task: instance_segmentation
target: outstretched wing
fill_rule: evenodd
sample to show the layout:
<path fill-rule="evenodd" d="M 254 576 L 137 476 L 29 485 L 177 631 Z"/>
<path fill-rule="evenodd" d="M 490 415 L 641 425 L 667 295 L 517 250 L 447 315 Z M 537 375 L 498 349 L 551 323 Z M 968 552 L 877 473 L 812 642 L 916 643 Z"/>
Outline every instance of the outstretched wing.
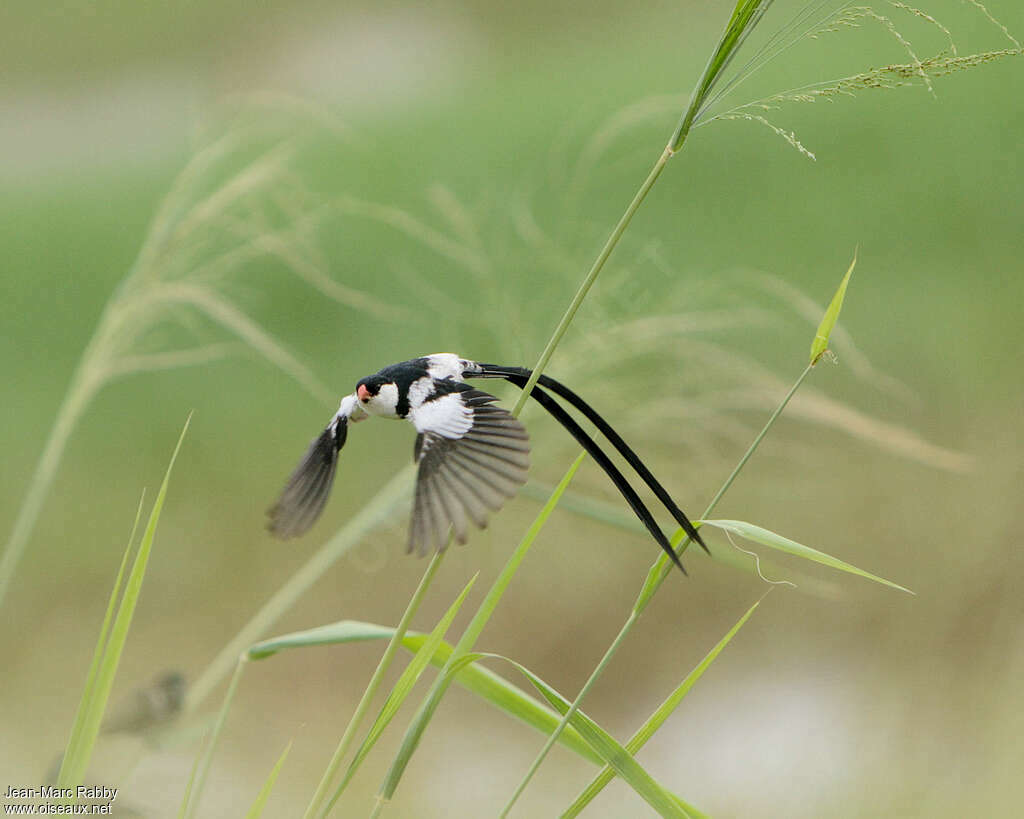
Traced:
<path fill-rule="evenodd" d="M 358 421 L 363 414 L 352 396 L 346 396 L 337 414 L 328 426 L 311 444 L 305 455 L 290 477 L 279 499 L 268 511 L 268 528 L 275 536 L 284 539 L 300 536 L 307 532 L 323 511 L 333 483 L 338 453 L 346 441 L 349 416 Z"/>
<path fill-rule="evenodd" d="M 432 548 L 442 549 L 446 546 L 449 527 L 453 527 L 456 541 L 466 543 L 468 521 L 480 528 L 486 527 L 489 512 L 495 511 L 525 483 L 529 464 L 529 445 L 527 432 L 520 422 L 504 409 L 492 405 L 497 399 L 462 382 L 445 380 L 434 382 L 434 391 L 418 406 L 411 408 L 408 417 L 418 430 L 414 456 L 418 469 L 413 511 L 410 525 L 408 548 L 424 554 Z"/>

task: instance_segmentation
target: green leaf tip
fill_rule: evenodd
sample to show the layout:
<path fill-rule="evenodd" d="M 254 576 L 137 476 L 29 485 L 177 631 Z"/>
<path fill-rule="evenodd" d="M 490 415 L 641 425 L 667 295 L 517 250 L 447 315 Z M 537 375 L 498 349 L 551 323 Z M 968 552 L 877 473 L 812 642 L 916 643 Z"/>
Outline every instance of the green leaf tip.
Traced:
<path fill-rule="evenodd" d="M 857 250 L 855 250 L 854 256 L 829 305 L 818 327 L 810 349 L 810 365 L 815 366 L 827 350 L 831 334 L 838 319 L 842 306 L 848 284 L 857 262 Z"/>
<path fill-rule="evenodd" d="M 830 567 L 834 569 L 852 574 L 909 594 L 914 595 L 913 591 L 894 582 L 868 572 L 825 553 L 799 543 L 762 527 L 742 521 L 730 520 L 703 520 L 705 524 L 727 531 L 765 546 Z"/>
<path fill-rule="evenodd" d="M 245 819 L 258 819 L 261 817 L 277 778 L 287 758 L 292 746 L 292 741 L 289 741 L 264 783 L 255 801 L 246 814 Z"/>

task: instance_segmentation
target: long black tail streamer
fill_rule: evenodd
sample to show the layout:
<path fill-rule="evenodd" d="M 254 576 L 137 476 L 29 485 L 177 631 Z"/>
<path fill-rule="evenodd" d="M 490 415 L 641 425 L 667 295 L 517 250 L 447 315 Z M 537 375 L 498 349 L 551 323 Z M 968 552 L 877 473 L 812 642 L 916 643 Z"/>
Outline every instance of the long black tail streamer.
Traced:
<path fill-rule="evenodd" d="M 541 374 L 537 384 L 549 389 L 573 406 L 595 425 L 644 481 L 685 532 L 707 552 L 707 547 L 699 533 L 669 494 L 632 449 L 599 413 L 578 395 L 556 379 Z M 676 553 L 657 526 L 646 507 L 619 471 L 592 439 L 579 426 L 549 395 L 535 386 L 531 396 L 559 421 L 602 467 L 659 544 L 681 569 L 681 564 Z M 525 368 L 480 363 L 480 371 L 466 371 L 464 377 L 504 378 L 522 389 L 533 372 Z"/>

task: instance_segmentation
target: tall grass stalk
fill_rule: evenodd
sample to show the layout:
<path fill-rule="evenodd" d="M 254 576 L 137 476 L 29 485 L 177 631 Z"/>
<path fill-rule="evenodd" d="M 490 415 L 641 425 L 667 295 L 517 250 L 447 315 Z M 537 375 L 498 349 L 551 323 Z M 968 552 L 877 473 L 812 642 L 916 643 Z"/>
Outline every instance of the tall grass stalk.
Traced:
<path fill-rule="evenodd" d="M 738 0 L 725 30 L 709 60 L 669 141 L 609 236 L 544 348 L 534 368 L 534 375 L 516 402 L 513 412 L 518 413 L 524 405 L 531 389 L 565 335 L 583 301 L 629 226 L 630 222 L 672 156 L 681 149 L 693 127 L 712 121 L 705 113 L 735 82 L 731 81 L 722 88 L 716 87 L 731 61 L 771 4 L 771 0 Z M 206 697 L 230 670 L 235 657 L 271 624 L 353 543 L 376 523 L 362 513 L 343 529 L 270 600 L 218 656 L 193 688 L 189 704 L 193 708 Z M 403 502 L 413 476 L 410 469 L 404 471 L 372 501 L 378 521 Z M 613 646 L 617 647 L 668 573 L 668 561 L 660 559 L 651 570 L 629 621 Z M 738 474 L 784 406 L 806 376 L 805 371 L 705 512 L 706 517 Z M 353 734 L 373 694 L 371 689 L 358 706 L 346 734 Z M 369 685 L 378 685 L 394 655 L 386 650 Z M 768 58 L 762 48 L 738 74 L 746 77 Z M 343 736 L 327 772 L 337 767 L 353 736 Z M 428 566 L 416 595 L 424 595 L 436 571 L 434 563 Z M 408 756 L 395 768 L 397 776 L 389 787 L 392 793 L 408 760 Z M 962 60 L 954 66 L 935 63 L 936 72 L 969 66 Z M 922 68 L 927 71 L 930 63 L 926 60 L 912 65 L 912 71 L 919 79 Z M 682 533 L 677 532 L 672 542 L 685 550 Z M 417 729 L 422 732 L 432 713 L 432 709 Z M 911 80 L 909 68 L 900 78 Z M 506 565 L 507 571 L 509 580 L 515 569 Z M 410 757 L 418 739 L 407 749 Z M 476 262 L 471 258 L 466 263 L 471 269 Z M 319 788 L 313 802 L 323 796 Z M 796 29 L 790 26 L 787 35 Z"/>
<path fill-rule="evenodd" d="M 660 556 L 650 570 L 639 595 L 622 627 L 588 678 L 558 725 L 550 735 L 502 811 L 501 816 L 507 816 L 509 812 L 582 702 L 592 687 L 600 677 L 665 579 L 672 572 L 672 564 L 667 556 Z M 813 363 L 808 365 L 783 399 L 708 505 L 701 517 L 707 518 L 731 486 L 813 367 Z M 671 541 L 678 554 L 683 554 L 691 541 L 680 528 L 674 535 Z"/>
<path fill-rule="evenodd" d="M 577 290 L 538 359 L 512 410 L 513 415 L 519 414 L 594 283 L 619 243 L 635 215 L 672 157 L 681 150 L 702 107 L 740 47 L 771 4 L 772 0 L 739 0 L 667 144 L 627 206 Z M 391 797 L 422 735 L 447 687 L 443 673 L 410 726 L 381 790 L 381 798 L 385 800 Z M 488 596 L 478 615 L 488 606 L 495 606 L 522 559 L 518 548 L 509 559 L 492 592 L 498 591 L 493 600 Z M 476 619 L 463 635 L 453 657 L 469 651 L 479 633 L 471 634 L 476 624 Z M 574 713 L 574 709 L 563 718 L 560 725 L 563 729 Z M 504 583 L 499 591 L 498 583 Z M 480 625 L 481 631 L 486 617 Z"/>
<path fill-rule="evenodd" d="M 650 570 L 631 611 L 618 633 L 582 687 L 577 696 L 536 757 L 503 810 L 501 816 L 507 815 L 584 699 L 611 661 L 639 618 L 672 570 L 672 564 L 667 556 L 661 554 Z M 808 364 L 783 398 L 709 503 L 701 516 L 702 520 L 707 519 L 730 488 L 812 370 L 824 356 L 840 313 L 848 284 L 856 264 L 856 253 L 819 324 L 811 344 Z M 670 541 L 680 556 L 692 542 L 682 529 L 678 529 Z"/>
<path fill-rule="evenodd" d="M 515 405 L 513 413 L 518 415 L 573 320 L 578 310 L 642 204 L 672 157 L 681 150 L 691 130 L 697 115 L 738 49 L 771 4 L 772 0 L 739 0 L 715 50 L 712 54 L 668 143 L 618 221 L 582 282 L 534 366 L 533 371 Z"/>
<path fill-rule="evenodd" d="M 635 755 L 660 727 L 720 653 L 751 616 L 770 591 L 750 607 L 731 629 L 672 692 L 666 699 L 633 735 L 625 745 L 625 749 L 631 754 Z M 562 813 L 562 819 L 569 819 L 578 815 L 600 792 L 615 776 L 615 770 L 607 764 L 594 779 L 581 793 L 566 812 Z"/>
<path fill-rule="evenodd" d="M 280 141 L 250 160 L 255 134 L 231 132 L 199 151 L 180 173 L 159 208 L 131 268 L 112 293 L 77 364 L 30 481 L 0 562 L 0 606 L 26 549 L 70 439 L 89 404 L 108 383 L 128 375 L 203 364 L 246 348 L 286 373 L 316 398 L 330 404 L 335 395 L 284 345 L 235 303 L 224 284 L 258 257 L 273 256 L 296 277 L 329 298 L 352 309 L 392 318 L 399 312 L 365 294 L 334 282 L 306 249 L 306 235 L 319 224 L 326 212 L 323 203 L 312 201 L 287 167 L 295 146 Z M 153 350 L 153 330 L 168 324 L 191 335 L 199 325 L 214 327 L 232 341 L 201 342 Z M 279 208 L 284 224 L 275 227 L 253 214 L 269 203 Z"/>
<path fill-rule="evenodd" d="M 216 749 L 242 675 L 248 662 L 246 654 L 240 654 L 236 660 L 235 668 L 212 730 L 205 742 L 200 748 L 198 760 L 185 792 L 179 812 L 179 819 L 190 819 L 196 815 Z"/>
<path fill-rule="evenodd" d="M 418 649 L 394 685 L 377 717 L 360 746 L 330 801 L 325 813 L 335 804 L 367 756 L 411 693 L 418 681 L 441 647 L 447 632 L 479 575 L 477 572 L 470 580 Z"/>
<path fill-rule="evenodd" d="M 320 809 L 331 785 L 366 713 L 395 654 L 401 646 L 413 617 L 417 611 L 447 551 L 442 549 L 434 554 L 417 588 L 409 602 L 379 662 L 356 707 L 332 757 L 304 813 L 304 819 L 312 819 Z"/>
<path fill-rule="evenodd" d="M 406 731 L 401 746 L 392 763 L 378 794 L 377 812 L 393 795 L 404 772 L 440 702 L 454 678 L 453 670 L 460 665 L 471 651 L 533 543 L 585 458 L 585 453 L 581 452 L 567 471 L 523 537 L 490 589 L 463 633 Z"/>

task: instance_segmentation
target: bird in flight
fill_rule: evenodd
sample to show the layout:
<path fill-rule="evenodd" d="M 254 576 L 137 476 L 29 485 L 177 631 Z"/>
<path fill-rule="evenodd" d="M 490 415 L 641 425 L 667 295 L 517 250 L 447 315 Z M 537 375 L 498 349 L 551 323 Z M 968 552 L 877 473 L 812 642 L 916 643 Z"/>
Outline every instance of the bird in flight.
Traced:
<path fill-rule="evenodd" d="M 388 366 L 358 382 L 354 393 L 344 397 L 335 416 L 312 444 L 287 483 L 277 503 L 268 511 L 270 532 L 284 539 L 303 535 L 321 515 L 334 480 L 338 454 L 346 441 L 348 425 L 373 416 L 411 421 L 417 432 L 413 456 L 418 468 L 407 550 L 424 554 L 432 548 L 444 549 L 451 528 L 458 543 L 466 543 L 470 520 L 478 529 L 486 526 L 489 512 L 495 511 L 526 482 L 529 463 L 529 440 L 524 426 L 507 411 L 495 405 L 496 398 L 467 384 L 467 378 L 502 378 L 524 389 L 532 373 L 529 369 L 480 363 L 449 353 L 438 353 Z M 612 460 L 549 392 L 566 401 L 592 423 L 630 465 L 691 539 L 708 551 L 698 531 L 630 447 L 592 407 L 562 383 L 542 373 L 530 395 L 561 424 L 602 468 L 662 549 L 685 574 L 678 555 L 642 500 Z"/>

